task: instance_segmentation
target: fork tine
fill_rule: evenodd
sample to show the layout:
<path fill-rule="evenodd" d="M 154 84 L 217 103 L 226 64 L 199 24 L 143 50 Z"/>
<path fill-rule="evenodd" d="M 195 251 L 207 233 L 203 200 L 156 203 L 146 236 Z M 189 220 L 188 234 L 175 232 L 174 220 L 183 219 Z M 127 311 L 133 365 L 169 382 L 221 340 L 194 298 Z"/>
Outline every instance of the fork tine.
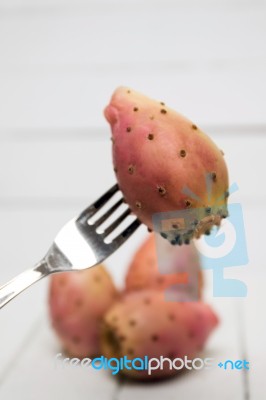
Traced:
<path fill-rule="evenodd" d="M 100 226 L 109 216 L 111 216 L 114 211 L 124 202 L 123 198 L 122 198 L 117 202 L 105 213 L 93 224 L 96 227 Z"/>
<path fill-rule="evenodd" d="M 112 232 L 115 228 L 119 226 L 122 221 L 131 213 L 131 211 L 128 207 L 113 223 L 108 226 L 102 234 L 102 235 L 104 238 Z"/>
<path fill-rule="evenodd" d="M 116 184 L 113 186 L 105 193 L 98 199 L 92 204 L 88 207 L 79 215 L 78 220 L 80 220 L 80 221 L 84 219 L 86 220 L 94 215 L 107 201 L 111 199 L 114 194 L 119 190 L 118 184 Z"/>
<path fill-rule="evenodd" d="M 141 222 L 136 218 L 127 228 L 112 241 L 115 245 L 119 246 L 129 238 L 138 228 L 141 224 Z"/>

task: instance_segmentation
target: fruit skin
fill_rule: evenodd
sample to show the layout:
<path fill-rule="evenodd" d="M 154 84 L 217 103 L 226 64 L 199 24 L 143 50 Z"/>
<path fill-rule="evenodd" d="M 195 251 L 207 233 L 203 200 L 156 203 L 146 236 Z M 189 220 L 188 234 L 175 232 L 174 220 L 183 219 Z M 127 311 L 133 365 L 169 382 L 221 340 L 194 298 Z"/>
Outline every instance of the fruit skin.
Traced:
<path fill-rule="evenodd" d="M 126 356 L 130 359 L 139 358 L 146 356 L 150 358 L 163 356 L 171 359 L 187 357 L 192 360 L 202 349 L 209 335 L 218 323 L 218 320 L 215 314 L 209 306 L 201 302 L 186 302 L 180 303 L 166 302 L 162 292 L 150 290 L 127 293 L 124 298 L 112 306 L 105 316 L 103 325 L 101 338 L 102 354 L 108 358 L 116 357 L 118 358 Z M 161 370 L 157 369 L 150 376 L 146 370 L 141 371 L 132 369 L 131 370 L 123 369 L 121 373 L 130 377 L 143 380 L 152 379 L 157 379 L 172 376 L 178 372 L 174 369 L 171 370 L 168 365 Z"/>
<path fill-rule="evenodd" d="M 127 203 L 140 220 L 152 230 L 154 229 L 152 217 L 155 213 L 160 213 L 188 209 L 196 209 L 198 217 L 196 223 L 184 229 L 176 228 L 166 232 L 158 226 L 156 230 L 165 232 L 168 240 L 175 244 L 188 243 L 192 237 L 198 237 L 203 233 L 208 233 L 213 225 L 220 225 L 221 219 L 227 217 L 228 177 L 227 168 L 221 151 L 208 136 L 189 120 L 160 102 L 151 99 L 133 90 L 120 86 L 114 93 L 109 104 L 103 112 L 112 129 L 113 155 L 114 168 L 119 186 Z"/>
<path fill-rule="evenodd" d="M 199 254 L 193 242 L 187 246 L 182 246 L 174 247 L 170 244 L 159 237 L 155 238 L 155 234 L 151 233 L 136 252 L 130 264 L 127 272 L 125 290 L 130 291 L 148 289 L 154 289 L 164 291 L 170 288 L 171 292 L 166 292 L 175 295 L 176 300 L 183 301 L 191 301 L 199 300 L 202 296 L 203 279 Z M 167 253 L 165 258 L 166 264 L 162 265 L 162 258 L 166 251 Z M 161 260 L 161 265 L 159 270 L 158 261 L 159 256 Z"/>
<path fill-rule="evenodd" d="M 49 307 L 50 317 L 52 325 L 60 339 L 65 351 L 70 355 L 74 357 L 88 357 L 99 354 L 99 335 L 101 320 L 104 314 L 113 302 L 118 299 L 118 294 L 110 276 L 102 264 L 86 270 L 74 272 L 67 272 L 52 275 L 50 280 L 49 295 Z"/>

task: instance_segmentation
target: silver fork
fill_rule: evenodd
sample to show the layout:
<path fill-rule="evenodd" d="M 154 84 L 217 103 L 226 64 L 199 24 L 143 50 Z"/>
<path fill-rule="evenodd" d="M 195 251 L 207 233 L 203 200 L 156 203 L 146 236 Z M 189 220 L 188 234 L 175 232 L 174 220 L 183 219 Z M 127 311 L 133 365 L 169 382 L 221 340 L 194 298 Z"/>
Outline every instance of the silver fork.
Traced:
<path fill-rule="evenodd" d="M 100 227 L 118 208 L 124 202 L 122 197 L 91 225 L 87 222 L 119 191 L 118 185 L 116 184 L 91 205 L 82 212 L 78 217 L 71 220 L 59 231 L 52 245 L 43 259 L 32 268 L 22 273 L 4 285 L 0 287 L 0 309 L 16 296 L 34 283 L 47 276 L 53 273 L 85 269 L 96 265 L 104 260 L 121 246 L 136 230 L 140 226 L 140 222 L 137 218 L 116 237 L 110 243 L 106 243 L 107 236 L 111 235 L 114 231 L 126 218 L 132 212 L 128 208 L 119 216 L 101 233 L 97 233 L 96 229 Z"/>

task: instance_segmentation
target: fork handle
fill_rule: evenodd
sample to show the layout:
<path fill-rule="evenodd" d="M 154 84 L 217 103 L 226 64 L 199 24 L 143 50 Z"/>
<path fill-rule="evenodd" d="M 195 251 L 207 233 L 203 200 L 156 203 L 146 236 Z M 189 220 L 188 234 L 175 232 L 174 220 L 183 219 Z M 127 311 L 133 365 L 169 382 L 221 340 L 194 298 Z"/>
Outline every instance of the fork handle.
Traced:
<path fill-rule="evenodd" d="M 34 283 L 38 281 L 47 275 L 49 270 L 46 262 L 44 259 L 33 268 L 23 272 L 5 284 L 0 287 L 0 309 L 16 296 Z"/>

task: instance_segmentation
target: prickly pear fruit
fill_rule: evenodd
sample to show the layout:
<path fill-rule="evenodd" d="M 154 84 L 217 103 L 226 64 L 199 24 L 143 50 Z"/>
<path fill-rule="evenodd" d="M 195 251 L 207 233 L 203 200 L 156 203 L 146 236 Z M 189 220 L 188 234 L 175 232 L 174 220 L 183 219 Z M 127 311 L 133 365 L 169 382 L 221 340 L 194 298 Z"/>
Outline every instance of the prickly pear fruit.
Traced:
<path fill-rule="evenodd" d="M 114 304 L 104 317 L 104 322 L 102 328 L 101 342 L 103 355 L 108 358 L 115 357 L 119 358 L 126 356 L 130 359 L 147 357 L 152 358 L 166 357 L 172 359 L 179 358 L 184 359 L 186 355 L 189 359 L 193 359 L 202 349 L 209 335 L 217 324 L 218 320 L 211 308 L 207 305 L 201 302 L 186 302 L 182 303 L 166 302 L 162 292 L 151 290 L 146 290 L 128 293 L 122 300 Z M 133 378 L 146 379 L 163 378 L 174 374 L 178 371 L 169 368 L 169 364 L 166 362 L 163 369 L 154 370 L 150 376 L 146 370 L 124 369 L 120 372 Z"/>
<path fill-rule="evenodd" d="M 89 357 L 99 353 L 99 336 L 101 320 L 104 314 L 110 306 L 117 298 L 117 292 L 111 279 L 104 266 L 100 265 L 87 270 L 55 274 L 51 276 L 49 295 L 49 306 L 50 316 L 53 327 L 61 340 L 64 348 L 68 354 L 77 357 Z"/>
<path fill-rule="evenodd" d="M 131 209 L 148 228 L 158 230 L 173 244 L 188 243 L 193 236 L 197 238 L 203 233 L 209 233 L 212 226 L 220 224 L 222 218 L 227 217 L 228 177 L 227 168 L 221 151 L 208 136 L 201 131 L 196 125 L 161 102 L 156 101 L 130 89 L 120 87 L 114 93 L 109 104 L 105 109 L 105 116 L 111 126 L 113 147 L 113 161 L 117 179 L 125 200 Z M 189 210 L 196 210 L 188 225 L 178 227 L 174 220 L 171 229 L 153 226 L 152 218 L 154 214 L 172 211 Z"/>
<path fill-rule="evenodd" d="M 172 289 L 172 293 L 176 293 L 176 299 L 182 301 L 186 300 L 188 301 L 197 300 L 201 298 L 203 282 L 200 260 L 198 252 L 193 242 L 187 246 L 173 246 L 159 237 L 159 243 L 156 244 L 155 234 L 151 233 L 137 251 L 134 256 L 130 264 L 126 277 L 126 291 L 130 291 L 148 289 L 156 289 L 164 291 L 168 289 Z M 160 256 L 160 269 L 158 264 L 159 254 Z"/>

